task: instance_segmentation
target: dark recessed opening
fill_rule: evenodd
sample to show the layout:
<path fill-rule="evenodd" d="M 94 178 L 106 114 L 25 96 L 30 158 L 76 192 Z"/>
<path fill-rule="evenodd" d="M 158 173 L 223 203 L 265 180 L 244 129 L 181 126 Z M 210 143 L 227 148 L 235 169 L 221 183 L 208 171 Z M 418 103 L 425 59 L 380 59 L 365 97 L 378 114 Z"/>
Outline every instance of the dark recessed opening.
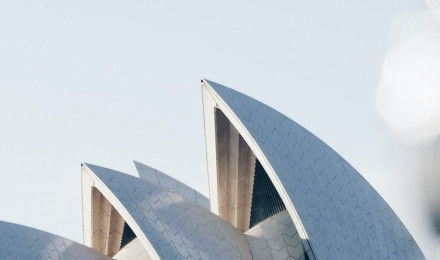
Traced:
<path fill-rule="evenodd" d="M 256 159 L 255 169 L 255 173 L 253 191 L 251 208 L 250 223 L 249 228 L 251 228 L 260 222 L 286 209 L 283 202 L 266 172 L 260 162 Z"/>
<path fill-rule="evenodd" d="M 121 249 L 126 245 L 136 238 L 136 236 L 135 234 L 128 224 L 125 221 L 124 225 L 123 232 L 122 236 L 120 249 Z"/>

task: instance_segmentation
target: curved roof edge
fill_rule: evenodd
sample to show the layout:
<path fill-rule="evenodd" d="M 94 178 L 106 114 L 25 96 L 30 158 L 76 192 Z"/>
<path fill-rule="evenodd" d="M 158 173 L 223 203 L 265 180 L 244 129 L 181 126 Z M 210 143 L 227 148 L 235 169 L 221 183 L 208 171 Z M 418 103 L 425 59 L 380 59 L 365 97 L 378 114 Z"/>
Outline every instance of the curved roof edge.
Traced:
<path fill-rule="evenodd" d="M 224 99 L 212 86 L 216 86 L 219 84 L 203 79 L 202 82 L 202 88 L 204 115 L 205 135 L 207 159 L 211 211 L 219 215 L 219 199 L 226 194 L 220 194 L 218 179 L 218 163 L 216 151 L 217 151 L 217 138 L 215 133 L 217 129 L 216 124 L 216 117 L 217 109 L 221 111 L 242 137 L 260 162 L 279 194 L 297 230 L 307 254 L 311 260 L 315 259 L 309 240 L 309 237 L 300 217 L 286 190 L 269 160 L 257 141 L 250 132 L 235 112 Z M 227 96 L 231 98 L 235 92 L 223 86 L 222 87 L 230 90 Z M 236 104 L 241 108 L 243 104 Z"/>
<path fill-rule="evenodd" d="M 125 174 L 101 167 L 86 163 L 82 163 L 82 167 L 83 213 L 83 232 L 85 244 L 92 246 L 93 242 L 92 240 L 96 232 L 93 228 L 98 228 L 102 225 L 93 222 L 99 222 L 100 218 L 95 217 L 96 213 L 94 211 L 94 187 L 102 194 L 112 207 L 114 207 L 123 219 L 130 227 L 136 235 L 148 253 L 150 258 L 154 260 L 159 260 L 160 258 L 156 250 L 146 236 L 144 230 L 139 226 L 138 222 L 127 209 L 121 201 L 107 185 L 106 181 L 108 181 L 105 177 L 112 179 L 112 173 L 121 174 L 125 175 Z M 132 178 L 136 178 L 138 182 L 146 182 L 132 176 Z M 111 173 L 108 175 L 105 173 Z"/>
<path fill-rule="evenodd" d="M 0 259 L 67 259 L 95 259 L 108 260 L 110 259 L 99 252 L 76 242 L 70 240 L 41 230 L 17 224 L 1 221 L 0 222 Z"/>
<path fill-rule="evenodd" d="M 425 257 L 408 231 L 391 208 L 366 180 L 349 164 L 332 149 L 318 138 L 295 122 L 268 106 L 243 94 L 209 80 L 202 80 L 205 120 L 205 131 L 215 130 L 215 123 L 211 114 L 217 109 L 221 110 L 244 138 L 262 164 L 280 195 L 303 241 L 307 240 L 316 259 L 325 258 L 351 259 L 358 258 L 400 258 L 421 259 Z M 219 196 L 215 186 L 216 170 L 215 153 L 215 139 L 206 132 L 210 191 L 211 200 Z M 211 208 L 218 206 L 211 201 Z"/>
<path fill-rule="evenodd" d="M 185 259 L 189 257 L 196 259 L 202 258 L 239 259 L 252 259 L 250 248 L 244 235 L 229 225 L 214 214 L 177 194 L 162 187 L 126 174 L 105 168 L 89 164 L 83 164 L 87 169 L 87 173 L 94 182 L 95 187 L 99 190 L 119 212 L 146 248 L 146 252 L 154 251 L 153 259 Z"/>
<path fill-rule="evenodd" d="M 194 189 L 174 178 L 160 171 L 145 164 L 133 160 L 134 165 L 138 175 L 142 179 L 148 181 L 152 183 L 163 187 L 168 190 L 172 191 L 206 209 L 209 209 L 209 199 Z"/>

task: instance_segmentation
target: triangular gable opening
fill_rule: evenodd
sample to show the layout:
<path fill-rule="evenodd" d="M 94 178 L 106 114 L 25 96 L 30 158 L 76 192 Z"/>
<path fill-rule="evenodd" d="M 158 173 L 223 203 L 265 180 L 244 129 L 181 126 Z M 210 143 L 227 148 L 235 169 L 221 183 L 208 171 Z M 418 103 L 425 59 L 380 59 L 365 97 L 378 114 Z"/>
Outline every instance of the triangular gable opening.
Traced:
<path fill-rule="evenodd" d="M 284 210 L 285 210 L 285 206 L 281 198 L 266 172 L 261 164 L 257 158 L 255 166 L 254 179 L 251 210 L 249 228 L 251 228 L 262 221 Z"/>
<path fill-rule="evenodd" d="M 136 238 L 136 236 L 135 234 L 128 224 L 125 221 L 124 226 L 121 241 L 120 245 L 120 249 L 121 249 Z"/>
<path fill-rule="evenodd" d="M 106 255 L 111 257 L 118 253 L 122 248 L 131 242 L 136 239 L 136 235 L 127 223 L 115 208 L 96 187 L 92 187 L 92 236 L 91 240 L 92 242 L 91 247 L 96 250 Z"/>
<path fill-rule="evenodd" d="M 217 173 L 218 203 L 218 215 L 236 228 L 244 232 L 255 225 L 273 215 L 285 210 L 285 206 L 281 198 L 266 172 L 246 142 L 234 126 L 220 109 L 215 109 L 215 129 Z"/>

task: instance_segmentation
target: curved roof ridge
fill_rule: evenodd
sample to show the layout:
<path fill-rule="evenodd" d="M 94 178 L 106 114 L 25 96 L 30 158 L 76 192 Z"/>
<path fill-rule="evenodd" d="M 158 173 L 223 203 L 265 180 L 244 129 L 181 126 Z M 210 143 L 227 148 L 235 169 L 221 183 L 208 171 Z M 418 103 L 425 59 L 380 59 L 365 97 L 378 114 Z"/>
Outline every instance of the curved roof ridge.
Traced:
<path fill-rule="evenodd" d="M 177 194 L 157 185 L 123 173 L 109 169 L 89 164 L 84 164 L 94 175 L 94 181 L 101 181 L 122 206 L 114 205 L 115 209 L 121 212 L 123 207 L 129 214 L 161 259 L 185 259 L 189 257 L 196 259 L 203 258 L 238 259 L 252 259 L 249 246 L 244 235 L 214 214 Z M 139 238 L 139 230 L 132 228 Z M 111 198 L 107 198 L 111 203 L 116 201 Z M 126 219 L 129 225 L 133 225 L 134 223 Z"/>
<path fill-rule="evenodd" d="M 391 208 L 376 191 L 355 169 L 330 147 L 314 135 L 294 121 L 270 107 L 241 93 L 209 80 L 204 80 L 216 102 L 225 104 L 224 108 L 233 111 L 229 115 L 238 119 L 267 159 L 276 176 L 271 176 L 281 183 L 281 188 L 291 202 L 304 228 L 313 253 L 317 259 L 324 258 L 351 259 L 360 258 L 424 258 L 423 254 L 406 228 Z"/>
<path fill-rule="evenodd" d="M 205 209 L 209 209 L 209 199 L 201 193 L 182 182 L 171 176 L 163 172 L 152 167 L 134 160 L 133 161 L 134 165 L 138 175 L 142 179 L 148 181 L 152 183 L 163 187 L 168 190 L 173 191 L 191 201 L 205 208 Z"/>

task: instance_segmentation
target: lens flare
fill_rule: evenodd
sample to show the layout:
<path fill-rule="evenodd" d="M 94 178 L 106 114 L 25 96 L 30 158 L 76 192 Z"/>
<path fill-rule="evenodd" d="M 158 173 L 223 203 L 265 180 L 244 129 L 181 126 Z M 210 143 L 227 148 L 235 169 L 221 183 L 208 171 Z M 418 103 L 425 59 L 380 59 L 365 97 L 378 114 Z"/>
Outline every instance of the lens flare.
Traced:
<path fill-rule="evenodd" d="M 379 112 L 391 128 L 407 143 L 421 143 L 431 141 L 440 134 L 440 31 L 434 24 L 431 14 L 425 13 L 426 17 L 419 15 L 414 16 L 401 26 L 399 41 L 394 47 L 389 50 L 384 60 L 382 70 L 382 76 L 377 93 L 377 104 Z"/>

